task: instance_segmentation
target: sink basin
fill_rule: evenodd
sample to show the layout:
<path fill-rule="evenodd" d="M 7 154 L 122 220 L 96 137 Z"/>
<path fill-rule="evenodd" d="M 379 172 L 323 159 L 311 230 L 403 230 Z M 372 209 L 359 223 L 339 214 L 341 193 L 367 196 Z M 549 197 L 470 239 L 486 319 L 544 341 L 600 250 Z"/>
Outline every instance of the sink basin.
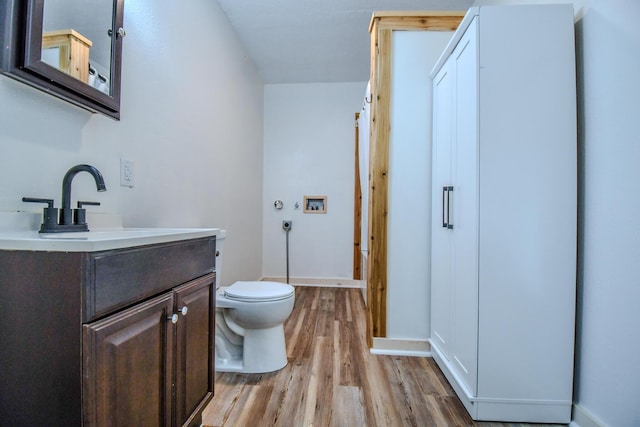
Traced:
<path fill-rule="evenodd" d="M 45 251 L 90 252 L 153 244 L 214 236 L 222 236 L 226 231 L 216 228 L 117 228 L 113 229 L 106 229 L 84 232 L 74 232 L 43 234 L 33 230 L 17 231 L 0 231 L 0 250 L 24 250 Z"/>

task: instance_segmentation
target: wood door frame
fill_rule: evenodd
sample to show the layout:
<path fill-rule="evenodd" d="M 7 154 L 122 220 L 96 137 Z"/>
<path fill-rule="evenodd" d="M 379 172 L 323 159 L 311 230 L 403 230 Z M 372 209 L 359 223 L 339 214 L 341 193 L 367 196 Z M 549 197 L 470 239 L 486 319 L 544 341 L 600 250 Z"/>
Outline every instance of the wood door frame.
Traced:
<path fill-rule="evenodd" d="M 367 340 L 369 347 L 373 346 L 373 337 L 386 337 L 387 309 L 387 230 L 390 120 L 390 85 L 392 32 L 398 30 L 427 31 L 455 31 L 466 11 L 425 11 L 413 12 L 401 11 L 399 12 L 374 12 L 369 27 L 371 42 L 371 70 L 370 81 L 372 96 L 371 108 L 369 177 L 368 242 L 367 283 Z"/>
<path fill-rule="evenodd" d="M 362 212 L 362 192 L 360 176 L 359 157 L 359 127 L 358 122 L 360 113 L 356 112 L 355 115 L 355 139 L 354 192 L 354 238 L 353 261 L 353 280 L 362 280 L 361 249 Z"/>

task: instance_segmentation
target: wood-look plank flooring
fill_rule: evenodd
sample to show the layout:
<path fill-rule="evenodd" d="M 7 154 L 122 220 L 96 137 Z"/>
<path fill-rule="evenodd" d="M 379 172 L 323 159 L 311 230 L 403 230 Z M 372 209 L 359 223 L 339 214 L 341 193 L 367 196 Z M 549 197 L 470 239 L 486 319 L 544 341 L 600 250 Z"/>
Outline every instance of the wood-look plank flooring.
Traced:
<path fill-rule="evenodd" d="M 366 344 L 365 306 L 359 289 L 308 287 L 297 287 L 295 308 L 284 326 L 289 364 L 278 372 L 263 374 L 216 373 L 215 396 L 203 413 L 203 426 L 211 427 L 260 426 L 452 426 L 513 427 L 526 425 L 520 424 L 473 422 L 432 358 L 372 355 Z"/>

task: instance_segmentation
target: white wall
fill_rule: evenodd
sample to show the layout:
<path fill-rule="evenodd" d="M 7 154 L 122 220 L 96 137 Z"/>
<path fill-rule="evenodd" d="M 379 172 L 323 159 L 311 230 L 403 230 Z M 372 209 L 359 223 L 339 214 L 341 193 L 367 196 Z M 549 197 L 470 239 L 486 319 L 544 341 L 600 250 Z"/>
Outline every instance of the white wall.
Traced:
<path fill-rule="evenodd" d="M 420 31 L 394 31 L 392 39 L 391 125 L 389 157 L 389 189 L 387 267 L 387 338 L 402 339 L 427 339 L 430 334 L 430 278 L 431 172 L 431 150 L 432 82 L 429 76 L 431 70 L 450 39 L 452 32 Z"/>
<path fill-rule="evenodd" d="M 637 402 L 640 391 L 640 341 L 638 337 L 640 289 L 640 228 L 638 224 L 640 168 L 640 110 L 638 103 L 640 96 L 640 26 L 640 3 L 635 0 L 575 0 L 578 89 L 579 133 L 578 141 L 579 161 L 578 298 L 576 360 L 574 385 L 575 419 L 586 425 L 594 420 L 608 426 L 627 427 L 640 425 L 640 407 Z M 524 3 L 524 1 L 477 1 L 474 5 L 493 3 L 504 4 Z"/>
<path fill-rule="evenodd" d="M 103 173 L 108 190 L 98 194 L 89 174 L 78 174 L 73 183 L 73 199 L 95 200 L 103 204 L 91 211 L 122 213 L 125 226 L 157 227 L 218 227 L 228 229 L 223 282 L 241 279 L 257 279 L 261 276 L 262 216 L 262 139 L 263 83 L 216 1 L 196 0 L 187 2 L 125 1 L 125 27 L 128 32 L 124 42 L 122 88 L 122 120 L 117 122 L 100 115 L 94 115 L 4 76 L 0 76 L 0 211 L 32 210 L 41 212 L 40 206 L 21 203 L 22 196 L 55 198 L 60 205 L 62 176 L 72 166 L 79 163 L 91 163 Z M 119 162 L 121 155 L 135 161 L 135 188 L 119 187 Z"/>
<path fill-rule="evenodd" d="M 286 84 L 266 85 L 264 92 L 264 184 L 262 208 L 264 212 L 263 235 L 263 277 L 286 278 L 286 235 L 282 228 L 283 219 L 293 220 L 293 226 L 289 236 L 289 278 L 334 279 L 353 279 L 353 236 L 355 137 L 355 113 L 360 110 L 367 82 L 350 83 Z M 303 214 L 303 195 L 327 195 L 327 214 Z M 282 200 L 285 207 L 277 211 L 273 205 L 275 200 Z M 295 201 L 300 204 L 299 210 L 294 208 Z"/>

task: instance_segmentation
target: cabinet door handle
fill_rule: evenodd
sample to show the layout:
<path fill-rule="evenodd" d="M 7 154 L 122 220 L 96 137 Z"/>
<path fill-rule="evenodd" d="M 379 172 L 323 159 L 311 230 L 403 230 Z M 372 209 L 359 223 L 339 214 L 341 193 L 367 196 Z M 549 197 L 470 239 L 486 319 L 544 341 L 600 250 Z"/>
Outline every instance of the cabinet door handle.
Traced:
<path fill-rule="evenodd" d="M 453 229 L 453 224 L 451 223 L 450 214 L 450 206 L 451 192 L 452 194 L 454 188 L 453 186 L 449 186 L 448 188 L 447 186 L 447 228 L 449 229 Z"/>
<path fill-rule="evenodd" d="M 175 313 L 168 317 L 167 320 L 170 320 L 172 324 L 176 324 L 178 322 L 179 318 L 179 314 L 181 314 L 184 316 L 186 316 L 188 312 L 188 307 L 185 305 L 180 309 L 178 313 Z"/>
<path fill-rule="evenodd" d="M 444 228 L 448 228 L 448 225 L 445 219 L 445 196 L 447 192 L 447 188 L 448 187 L 444 186 L 442 188 L 442 227 Z"/>

